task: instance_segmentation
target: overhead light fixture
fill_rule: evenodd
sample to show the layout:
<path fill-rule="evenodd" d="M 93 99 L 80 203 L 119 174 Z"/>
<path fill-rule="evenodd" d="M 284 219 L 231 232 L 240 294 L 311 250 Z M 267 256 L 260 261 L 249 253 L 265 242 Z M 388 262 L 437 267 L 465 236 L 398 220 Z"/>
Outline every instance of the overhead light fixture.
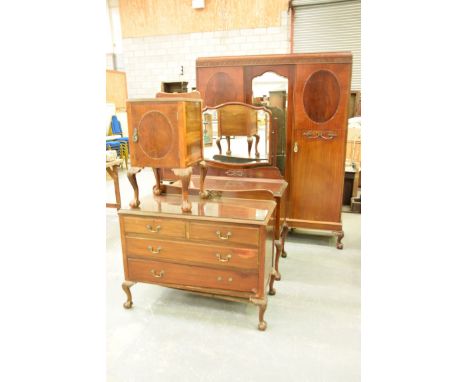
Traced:
<path fill-rule="evenodd" d="M 192 8 L 197 9 L 203 9 L 205 6 L 205 1 L 203 0 L 192 0 Z"/>

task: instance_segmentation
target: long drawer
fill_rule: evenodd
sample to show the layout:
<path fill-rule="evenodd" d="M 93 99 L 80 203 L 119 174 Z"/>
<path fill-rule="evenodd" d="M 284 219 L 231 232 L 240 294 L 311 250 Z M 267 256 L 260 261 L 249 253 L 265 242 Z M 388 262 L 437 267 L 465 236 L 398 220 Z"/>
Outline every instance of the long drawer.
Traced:
<path fill-rule="evenodd" d="M 233 225 L 221 224 L 199 223 L 190 223 L 189 234 L 191 239 L 198 240 L 207 240 L 219 243 L 228 244 L 243 244 L 258 247 L 259 233 L 257 228 L 246 227 Z"/>
<path fill-rule="evenodd" d="M 171 219 L 146 218 L 144 217 L 134 217 L 124 216 L 124 228 L 126 233 L 137 233 L 150 235 L 156 237 L 185 238 L 186 232 L 185 227 L 185 223 L 183 220 Z"/>
<path fill-rule="evenodd" d="M 126 237 L 127 257 L 146 257 L 152 259 L 179 261 L 190 263 L 198 263 L 228 267 L 233 267 L 245 269 L 258 269 L 258 251 L 255 249 L 251 249 L 210 245 L 187 242 L 181 242 L 157 239 L 149 239 L 137 237 Z"/>
<path fill-rule="evenodd" d="M 173 284 L 187 286 L 191 286 L 240 291 L 245 291 L 249 292 L 257 288 L 258 273 L 237 272 L 232 270 L 227 270 L 213 269 L 195 266 L 169 263 L 158 261 L 135 259 L 129 258 L 127 264 L 129 280 L 136 281 L 155 283 Z"/>

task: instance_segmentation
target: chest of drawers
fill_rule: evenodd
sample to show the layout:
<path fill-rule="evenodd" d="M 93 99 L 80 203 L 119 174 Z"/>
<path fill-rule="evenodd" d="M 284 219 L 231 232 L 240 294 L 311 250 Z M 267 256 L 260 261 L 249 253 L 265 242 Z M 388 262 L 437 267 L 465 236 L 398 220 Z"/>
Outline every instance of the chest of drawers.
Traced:
<path fill-rule="evenodd" d="M 127 296 L 124 308 L 131 308 L 133 304 L 130 287 L 139 282 L 155 284 L 167 287 L 185 290 L 204 295 L 236 301 L 253 303 L 259 307 L 259 330 L 266 330 L 264 315 L 267 305 L 267 290 L 270 295 L 276 294 L 273 285 L 276 274 L 273 255 L 275 236 L 272 215 L 276 205 L 273 201 L 234 199 L 201 200 L 197 197 L 190 197 L 193 208 L 190 213 L 180 213 L 180 199 L 175 194 L 164 196 L 149 196 L 141 200 L 140 208 L 120 209 L 119 213 L 125 280 L 122 286 Z"/>

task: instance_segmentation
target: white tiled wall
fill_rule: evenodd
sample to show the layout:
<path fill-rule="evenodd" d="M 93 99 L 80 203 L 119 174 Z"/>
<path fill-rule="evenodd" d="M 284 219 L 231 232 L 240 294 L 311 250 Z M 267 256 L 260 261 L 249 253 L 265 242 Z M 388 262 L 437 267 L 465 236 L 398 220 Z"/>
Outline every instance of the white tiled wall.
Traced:
<path fill-rule="evenodd" d="M 189 91 L 196 86 L 195 61 L 197 57 L 267 54 L 280 54 L 289 52 L 289 20 L 287 12 L 283 12 L 281 18 L 281 26 L 275 27 L 208 32 L 123 39 L 123 69 L 127 74 L 128 98 L 154 97 L 155 93 L 161 90 L 161 82 L 168 82 L 187 81 Z M 184 66 L 184 77 L 180 77 L 180 66 Z"/>

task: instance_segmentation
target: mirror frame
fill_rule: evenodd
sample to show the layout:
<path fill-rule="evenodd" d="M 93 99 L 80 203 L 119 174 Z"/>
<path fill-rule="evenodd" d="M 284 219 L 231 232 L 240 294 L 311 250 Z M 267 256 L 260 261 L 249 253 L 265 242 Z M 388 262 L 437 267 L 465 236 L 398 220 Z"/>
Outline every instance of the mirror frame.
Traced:
<path fill-rule="evenodd" d="M 272 113 L 269 109 L 263 106 L 253 106 L 253 105 L 241 102 L 228 102 L 215 106 L 202 108 L 202 116 L 206 111 L 213 110 L 218 110 L 228 106 L 242 106 L 249 109 L 264 112 L 268 115 L 269 127 L 266 133 L 269 135 L 268 154 L 268 162 L 236 163 L 222 162 L 205 158 L 205 162 L 211 167 L 226 169 L 241 169 L 270 166 L 276 166 L 277 132 L 277 122 Z"/>

